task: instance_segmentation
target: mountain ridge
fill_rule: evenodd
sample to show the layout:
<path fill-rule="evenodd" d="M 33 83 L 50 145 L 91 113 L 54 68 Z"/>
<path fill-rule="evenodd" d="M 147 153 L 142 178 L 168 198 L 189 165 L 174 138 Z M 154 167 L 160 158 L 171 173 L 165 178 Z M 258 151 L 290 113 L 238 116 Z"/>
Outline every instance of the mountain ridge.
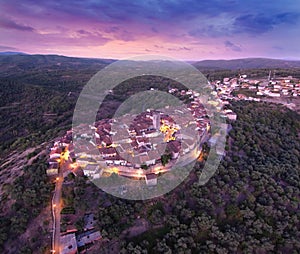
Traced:
<path fill-rule="evenodd" d="M 6 51 L 3 51 L 5 52 L 0 52 L 0 55 L 29 55 L 23 52 Z"/>
<path fill-rule="evenodd" d="M 114 59 L 96 58 L 72 57 L 60 55 L 51 54 L 47 55 L 39 54 L 28 54 L 20 52 L 0 52 L 0 67 L 9 64 L 18 66 L 22 65 L 27 64 L 32 67 L 40 67 L 52 65 L 59 65 L 65 63 L 76 65 L 99 65 L 97 64 L 106 65 L 118 60 Z M 218 70 L 222 69 L 227 70 L 250 69 L 257 69 L 280 68 L 284 69 L 295 68 L 300 68 L 300 60 L 289 60 L 266 58 L 242 58 L 238 59 L 233 59 L 227 60 L 223 59 L 217 60 L 205 60 L 190 62 L 192 65 L 199 69 L 214 69 Z"/>
<path fill-rule="evenodd" d="M 210 68 L 227 69 L 234 70 L 238 69 L 269 68 L 300 68 L 300 60 L 285 60 L 281 59 L 263 58 L 240 58 L 242 59 L 220 60 L 204 60 L 193 63 L 193 65 L 199 68 L 207 67 Z"/>

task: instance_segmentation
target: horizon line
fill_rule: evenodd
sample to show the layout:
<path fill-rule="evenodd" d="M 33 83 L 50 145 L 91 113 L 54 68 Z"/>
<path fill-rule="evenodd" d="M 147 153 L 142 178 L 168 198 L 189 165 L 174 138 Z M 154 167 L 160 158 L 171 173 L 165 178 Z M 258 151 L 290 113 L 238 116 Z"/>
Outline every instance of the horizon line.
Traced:
<path fill-rule="evenodd" d="M 132 57 L 124 58 L 111 58 L 91 57 L 81 56 L 67 55 L 56 53 L 44 54 L 46 53 L 29 53 L 21 51 L 0 51 L 0 56 L 5 53 L 7 53 L 7 57 L 9 55 L 27 55 L 32 56 L 36 55 L 53 56 L 57 56 L 73 58 L 88 59 L 95 59 L 116 60 L 114 61 L 125 60 L 130 58 Z M 191 62 L 210 61 L 227 61 L 233 60 L 254 59 L 268 59 L 272 60 L 293 61 L 300 61 L 300 58 L 292 59 L 294 58 L 278 58 L 274 57 L 274 58 L 259 56 L 249 56 L 249 57 L 229 58 L 219 58 L 215 59 L 209 58 L 196 60 L 188 59 L 179 59 L 173 58 L 176 60 L 187 62 Z M 134 56 L 141 56 L 138 54 Z M 144 54 L 146 56 L 150 54 Z"/>

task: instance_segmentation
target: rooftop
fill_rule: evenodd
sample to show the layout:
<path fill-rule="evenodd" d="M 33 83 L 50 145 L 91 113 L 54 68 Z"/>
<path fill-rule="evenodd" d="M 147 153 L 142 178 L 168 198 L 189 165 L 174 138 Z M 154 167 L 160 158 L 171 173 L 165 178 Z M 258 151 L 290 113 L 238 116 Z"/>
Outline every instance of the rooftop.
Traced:
<path fill-rule="evenodd" d="M 61 253 L 62 254 L 73 254 L 77 253 L 77 246 L 75 234 L 74 233 L 72 234 L 68 234 L 60 237 Z"/>

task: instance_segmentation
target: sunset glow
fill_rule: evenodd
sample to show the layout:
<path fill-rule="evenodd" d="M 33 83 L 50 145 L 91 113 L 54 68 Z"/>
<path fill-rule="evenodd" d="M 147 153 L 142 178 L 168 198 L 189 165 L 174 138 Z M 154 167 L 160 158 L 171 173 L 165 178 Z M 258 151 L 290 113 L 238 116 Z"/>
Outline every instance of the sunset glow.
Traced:
<path fill-rule="evenodd" d="M 299 29 L 300 5 L 298 1 L 289 0 L 269 1 L 261 1 L 255 0 L 247 1 L 221 0 L 201 1 L 192 0 L 186 1 L 122 1 L 118 0 L 110 1 L 49 1 L 14 0 L 0 2 L 0 51 L 19 51 L 32 54 L 58 54 L 70 56 L 101 58 L 123 58 L 137 55 L 152 54 L 164 55 L 186 60 L 219 59 L 250 57 L 267 57 L 291 59 L 300 58 L 300 52 L 298 46 L 300 42 Z"/>

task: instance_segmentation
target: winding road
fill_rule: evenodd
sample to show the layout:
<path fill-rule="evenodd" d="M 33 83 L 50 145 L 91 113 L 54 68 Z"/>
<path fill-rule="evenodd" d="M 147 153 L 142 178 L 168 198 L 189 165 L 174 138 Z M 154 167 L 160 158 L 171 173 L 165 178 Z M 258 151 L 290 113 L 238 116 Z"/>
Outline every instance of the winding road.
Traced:
<path fill-rule="evenodd" d="M 61 214 L 60 214 L 62 206 L 61 201 L 62 188 L 63 180 L 63 175 L 62 170 L 59 170 L 59 173 L 57 178 L 56 179 L 56 184 L 54 194 L 52 200 L 52 204 L 53 224 L 53 228 L 52 247 L 52 253 L 60 253 L 60 226 Z"/>

